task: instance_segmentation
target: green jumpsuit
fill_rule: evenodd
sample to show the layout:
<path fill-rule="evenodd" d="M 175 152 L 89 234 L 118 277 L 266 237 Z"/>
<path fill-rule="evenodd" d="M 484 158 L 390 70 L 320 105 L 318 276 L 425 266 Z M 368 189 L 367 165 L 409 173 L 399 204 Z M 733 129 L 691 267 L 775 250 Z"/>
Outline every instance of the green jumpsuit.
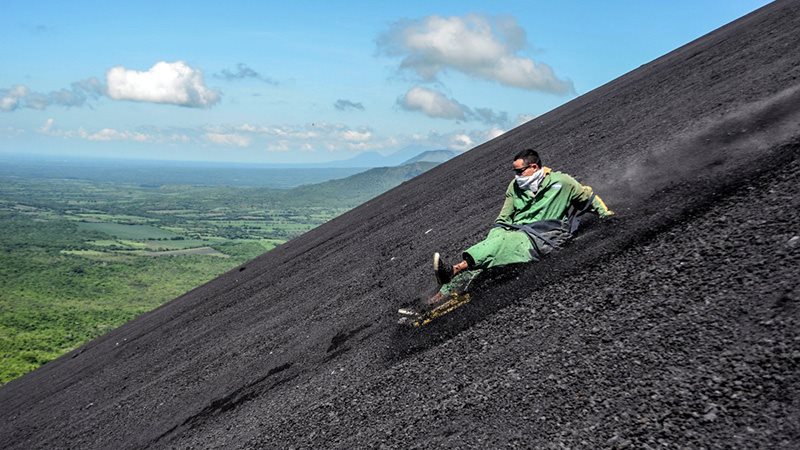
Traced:
<path fill-rule="evenodd" d="M 555 220 L 566 221 L 571 207 L 585 204 L 592 197 L 590 209 L 602 217 L 613 215 L 599 196 L 594 195 L 591 187 L 582 185 L 569 175 L 559 172 L 553 172 L 550 168 L 544 167 L 545 175 L 536 194 L 527 189 L 522 190 L 513 179 L 506 190 L 504 204 L 495 222 L 504 224 L 523 225 L 546 220 Z M 469 270 L 463 271 L 450 282 L 442 286 L 441 292 L 444 294 L 459 286 L 465 286 L 483 269 L 511 264 L 535 261 L 541 253 L 547 253 L 554 248 L 545 245 L 546 251 L 542 251 L 542 242 L 534 243 L 527 233 L 519 230 L 496 227 L 491 229 L 486 238 L 465 250 L 463 256 L 469 265 Z M 568 231 L 562 231 L 550 236 L 558 245 L 570 238 Z"/>

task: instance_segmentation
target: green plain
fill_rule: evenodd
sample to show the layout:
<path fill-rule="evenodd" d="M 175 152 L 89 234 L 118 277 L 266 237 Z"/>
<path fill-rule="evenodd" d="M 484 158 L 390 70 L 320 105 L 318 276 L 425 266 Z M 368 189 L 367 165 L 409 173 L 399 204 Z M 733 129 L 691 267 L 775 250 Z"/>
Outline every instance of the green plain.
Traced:
<path fill-rule="evenodd" d="M 0 385 L 24 374 L 106 332 L 331 219 L 353 207 L 435 165 L 373 169 L 349 178 L 286 190 L 219 186 L 140 185 L 94 181 L 0 175 L 0 352 Z"/>

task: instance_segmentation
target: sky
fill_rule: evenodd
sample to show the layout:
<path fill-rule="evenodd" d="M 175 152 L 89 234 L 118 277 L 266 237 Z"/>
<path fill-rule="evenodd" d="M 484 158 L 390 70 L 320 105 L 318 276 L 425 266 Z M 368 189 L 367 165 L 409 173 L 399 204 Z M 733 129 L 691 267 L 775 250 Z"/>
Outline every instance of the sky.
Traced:
<path fill-rule="evenodd" d="M 759 0 L 589 1 L 414 1 L 392 2 L 355 1 L 164 1 L 116 2 L 4 1 L 0 36 L 4 57 L 0 69 L 0 154 L 263 163 L 315 163 L 352 158 L 365 151 L 388 154 L 405 149 L 465 151 L 612 80 L 767 3 Z"/>

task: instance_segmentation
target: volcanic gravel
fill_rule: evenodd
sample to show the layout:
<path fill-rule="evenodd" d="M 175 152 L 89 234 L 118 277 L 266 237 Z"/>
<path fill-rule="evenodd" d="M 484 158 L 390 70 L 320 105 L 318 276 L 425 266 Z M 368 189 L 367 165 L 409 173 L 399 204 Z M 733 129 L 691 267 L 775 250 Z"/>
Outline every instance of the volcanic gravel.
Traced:
<path fill-rule="evenodd" d="M 800 1 L 780 1 L 767 6 L 478 147 L 50 363 L 0 389 L 0 442 L 4 448 L 532 448 L 798 448 L 800 444 L 800 195 Z M 474 301 L 420 331 L 397 327 L 395 309 L 435 292 L 429 257 L 437 250 L 453 258 L 486 233 L 500 208 L 513 153 L 529 145 L 540 150 L 547 164 L 593 186 L 619 216 L 608 221 L 590 220 L 576 240 L 541 263 L 491 272 L 475 286 Z"/>

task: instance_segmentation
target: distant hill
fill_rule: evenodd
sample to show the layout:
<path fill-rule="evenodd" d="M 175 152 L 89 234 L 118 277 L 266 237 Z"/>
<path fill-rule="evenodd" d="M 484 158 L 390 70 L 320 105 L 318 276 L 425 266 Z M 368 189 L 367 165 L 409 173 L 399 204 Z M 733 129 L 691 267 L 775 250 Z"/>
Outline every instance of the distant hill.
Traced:
<path fill-rule="evenodd" d="M 156 187 L 165 185 L 220 186 L 247 187 L 266 187 L 280 189 L 287 189 L 306 184 L 337 178 L 343 178 L 364 170 L 364 166 L 344 166 L 306 165 L 302 167 L 256 164 L 172 161 L 38 157 L 20 157 L 0 156 L 0 176 L 9 176 L 48 179 L 76 179 L 100 182 L 123 183 L 138 185 L 144 187 Z"/>
<path fill-rule="evenodd" d="M 455 151 L 449 150 L 433 150 L 421 153 L 414 157 L 402 163 L 402 165 L 415 163 L 418 162 L 429 162 L 440 163 L 445 162 L 459 154 L 460 153 Z"/>
<path fill-rule="evenodd" d="M 408 147 L 388 155 L 384 155 L 377 152 L 369 152 L 361 153 L 354 157 L 349 159 L 318 164 L 326 167 L 345 168 L 370 167 L 368 168 L 396 166 L 403 165 L 419 161 L 443 162 L 460 153 L 449 150 L 425 150 L 418 148 Z M 427 154 L 431 154 L 430 159 L 417 159 Z M 443 158 L 445 154 L 452 155 L 446 158 Z"/>
<path fill-rule="evenodd" d="M 336 204 L 343 204 L 349 206 L 356 206 L 413 178 L 436 166 L 439 162 L 426 162 L 422 161 L 393 167 L 378 167 L 345 178 L 326 181 L 321 183 L 297 187 L 285 192 L 285 198 L 290 199 L 293 204 L 316 203 L 318 204 L 326 199 L 335 200 Z"/>

